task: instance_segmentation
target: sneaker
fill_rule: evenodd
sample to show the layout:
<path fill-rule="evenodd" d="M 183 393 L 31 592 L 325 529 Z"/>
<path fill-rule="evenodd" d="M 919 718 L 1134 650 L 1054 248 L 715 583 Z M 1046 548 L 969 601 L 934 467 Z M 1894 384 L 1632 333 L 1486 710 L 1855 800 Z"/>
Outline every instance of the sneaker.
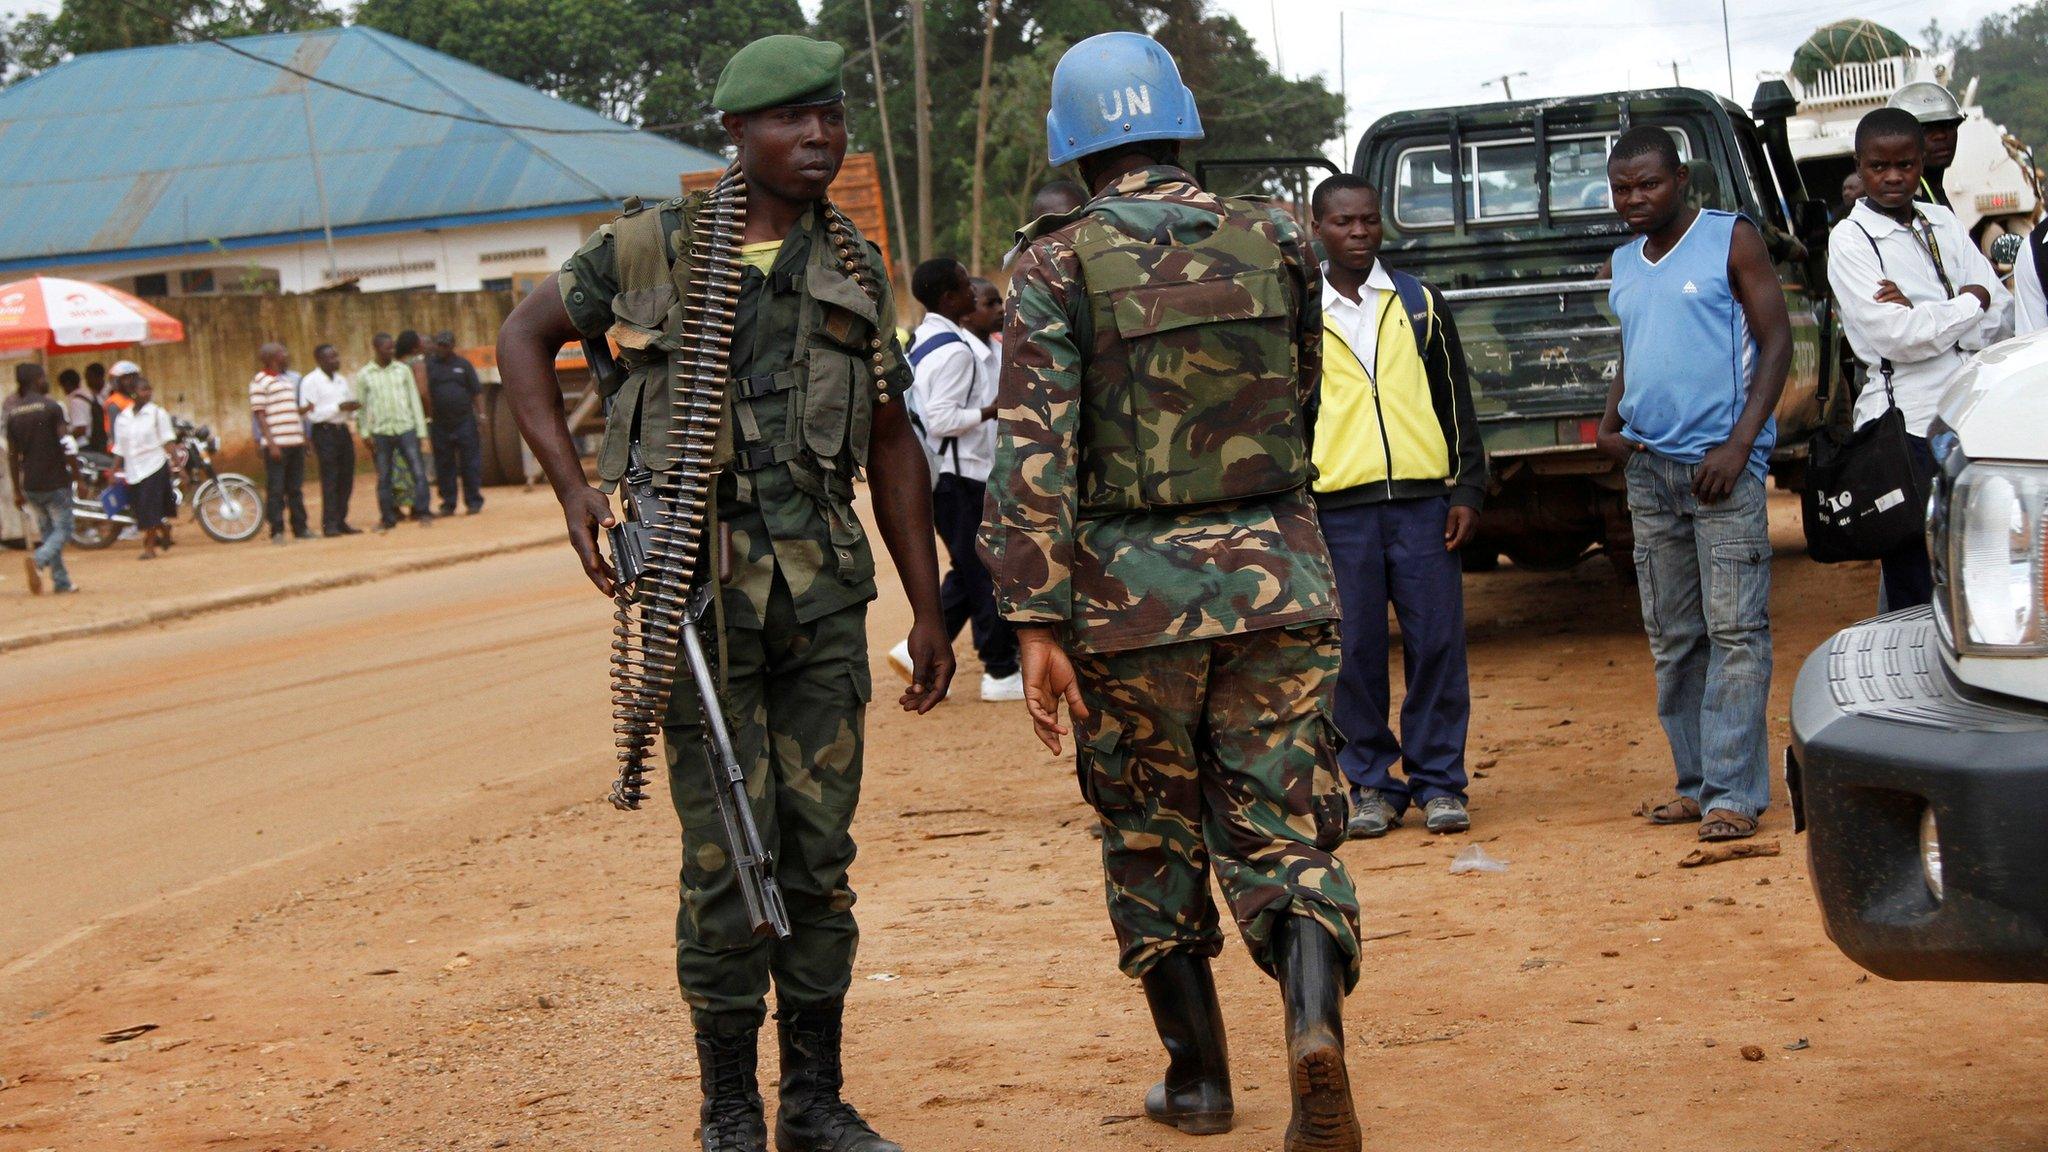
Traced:
<path fill-rule="evenodd" d="M 1347 839 L 1372 839 L 1381 837 L 1402 823 L 1400 815 L 1376 788 L 1360 788 L 1353 791 L 1352 813 L 1346 825 Z"/>
<path fill-rule="evenodd" d="M 77 587 L 71 583 L 53 587 L 54 594 L 72 594 L 78 591 Z"/>
<path fill-rule="evenodd" d="M 1024 695 L 1020 670 L 1003 677 L 995 677 L 984 672 L 981 679 L 980 698 L 986 702 L 1010 702 L 1023 701 Z"/>
<path fill-rule="evenodd" d="M 24 553 L 24 561 L 26 572 L 27 585 L 32 595 L 40 595 L 43 589 L 41 576 L 32 551 Z"/>
<path fill-rule="evenodd" d="M 1431 833 L 1455 833 L 1468 831 L 1471 826 L 1470 817 L 1462 800 L 1452 796 L 1437 796 L 1424 805 L 1425 827 Z"/>
<path fill-rule="evenodd" d="M 396 522 L 381 522 L 372 529 L 373 533 L 381 534 L 389 532 L 396 526 Z"/>
<path fill-rule="evenodd" d="M 274 546 L 285 546 L 289 541 L 287 537 L 281 533 L 270 535 L 269 542 Z"/>
<path fill-rule="evenodd" d="M 905 640 L 892 647 L 887 654 L 887 662 L 906 684 L 914 681 L 914 662 L 911 656 L 907 641 Z"/>

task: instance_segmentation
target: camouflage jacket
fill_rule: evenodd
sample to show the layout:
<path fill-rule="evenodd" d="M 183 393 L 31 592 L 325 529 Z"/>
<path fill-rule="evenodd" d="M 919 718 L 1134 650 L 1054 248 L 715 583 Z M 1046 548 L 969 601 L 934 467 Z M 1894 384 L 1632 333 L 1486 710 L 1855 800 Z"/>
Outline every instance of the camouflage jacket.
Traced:
<path fill-rule="evenodd" d="M 718 477 L 718 518 L 731 533 L 732 547 L 724 604 L 728 625 L 759 629 L 776 576 L 787 582 L 802 623 L 875 598 L 873 550 L 852 508 L 855 475 L 866 459 L 867 433 L 877 395 L 900 398 L 910 376 L 894 334 L 893 302 L 885 283 L 879 301 L 871 301 L 840 266 L 816 211 L 805 214 L 782 242 L 768 273 L 747 266 L 733 323 L 725 421 L 737 457 Z M 614 223 L 600 227 L 564 265 L 558 281 L 569 316 L 583 335 L 597 339 L 622 320 L 657 328 L 676 297 L 670 291 L 643 316 L 631 294 L 622 294 Z M 669 468 L 670 381 L 664 364 L 633 373 L 613 401 L 598 470 L 608 489 L 624 471 L 626 439 L 636 440 L 650 468 Z M 674 250 L 686 252 L 699 194 L 642 209 L 659 213 Z M 883 371 L 877 376 L 864 355 L 872 331 L 884 332 Z M 881 255 L 863 240 L 872 267 L 882 267 Z"/>
<path fill-rule="evenodd" d="M 1111 511 L 1092 489 L 1114 481 L 1090 455 L 1091 421 L 1132 377 L 1127 344 L 1115 325 L 1095 324 L 1074 237 L 1088 216 L 1155 245 L 1184 246 L 1215 233 L 1223 213 L 1242 210 L 1201 190 L 1183 170 L 1162 166 L 1132 172 L 1076 215 L 1041 222 L 1015 266 L 1011 283 L 998 405 L 998 443 L 980 541 L 1003 615 L 1017 625 L 1060 625 L 1064 642 L 1079 652 L 1111 652 L 1337 618 L 1338 611 L 1331 563 L 1306 485 L 1261 497 L 1183 508 Z M 1284 259 L 1280 287 L 1293 320 L 1296 403 L 1306 409 L 1320 371 L 1320 274 L 1297 223 L 1269 208 Z M 1190 353 L 1212 377 L 1234 349 L 1202 344 L 1202 325 L 1186 328 Z M 1218 471 L 1243 454 L 1226 431 L 1208 453 Z M 1279 413 L 1247 411 L 1246 438 L 1269 435 Z M 1257 377 L 1260 365 L 1246 365 L 1245 379 Z"/>

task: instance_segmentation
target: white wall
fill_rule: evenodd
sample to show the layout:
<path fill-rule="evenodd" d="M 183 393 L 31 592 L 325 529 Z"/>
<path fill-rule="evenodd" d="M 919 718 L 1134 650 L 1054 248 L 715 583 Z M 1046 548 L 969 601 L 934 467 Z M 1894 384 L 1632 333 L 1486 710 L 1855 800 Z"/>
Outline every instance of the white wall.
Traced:
<path fill-rule="evenodd" d="M 424 230 L 335 239 L 333 260 L 342 278 L 360 274 L 360 290 L 368 292 L 410 289 L 453 291 L 479 289 L 484 281 L 555 271 L 581 244 L 587 233 L 610 217 L 597 215 L 542 218 L 470 227 Z M 169 273 L 170 293 L 181 295 L 178 272 L 188 269 L 216 269 L 217 290 L 231 290 L 228 281 L 252 266 L 276 273 L 281 292 L 311 292 L 331 283 L 325 242 L 317 236 L 308 242 L 264 248 L 248 248 L 162 259 L 47 267 L 32 273 L 96 281 L 127 288 L 137 274 Z"/>

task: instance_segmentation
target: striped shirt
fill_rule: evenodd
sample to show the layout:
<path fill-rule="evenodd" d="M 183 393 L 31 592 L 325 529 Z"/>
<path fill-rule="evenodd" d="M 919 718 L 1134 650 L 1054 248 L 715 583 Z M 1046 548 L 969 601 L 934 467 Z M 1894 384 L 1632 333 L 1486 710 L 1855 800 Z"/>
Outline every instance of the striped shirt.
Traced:
<path fill-rule="evenodd" d="M 356 415 L 360 433 L 364 435 L 402 435 L 411 431 L 423 437 L 427 434 L 425 417 L 412 368 L 403 361 L 394 360 L 388 365 L 379 365 L 373 361 L 364 365 L 356 374 L 355 384 L 361 407 Z"/>
<path fill-rule="evenodd" d="M 287 376 L 258 372 L 252 380 L 249 393 L 251 405 L 263 443 L 283 448 L 303 445 L 305 441 L 304 425 L 299 411 L 296 383 Z"/>

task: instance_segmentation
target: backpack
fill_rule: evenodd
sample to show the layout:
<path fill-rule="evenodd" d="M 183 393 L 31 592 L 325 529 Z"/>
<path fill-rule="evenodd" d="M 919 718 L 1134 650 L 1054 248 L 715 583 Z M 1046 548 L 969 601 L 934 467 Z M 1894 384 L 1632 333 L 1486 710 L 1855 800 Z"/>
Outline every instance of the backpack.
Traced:
<path fill-rule="evenodd" d="M 955 471 L 959 472 L 959 453 L 956 437 L 947 437 L 935 448 L 932 443 L 914 386 L 905 392 L 904 399 L 907 412 L 927 461 L 930 482 L 935 490 L 941 475 L 941 461 L 944 453 L 950 448 L 953 454 Z M 905 355 L 913 371 L 933 352 L 948 345 L 964 343 L 960 335 L 950 331 L 943 331 L 913 346 Z"/>

